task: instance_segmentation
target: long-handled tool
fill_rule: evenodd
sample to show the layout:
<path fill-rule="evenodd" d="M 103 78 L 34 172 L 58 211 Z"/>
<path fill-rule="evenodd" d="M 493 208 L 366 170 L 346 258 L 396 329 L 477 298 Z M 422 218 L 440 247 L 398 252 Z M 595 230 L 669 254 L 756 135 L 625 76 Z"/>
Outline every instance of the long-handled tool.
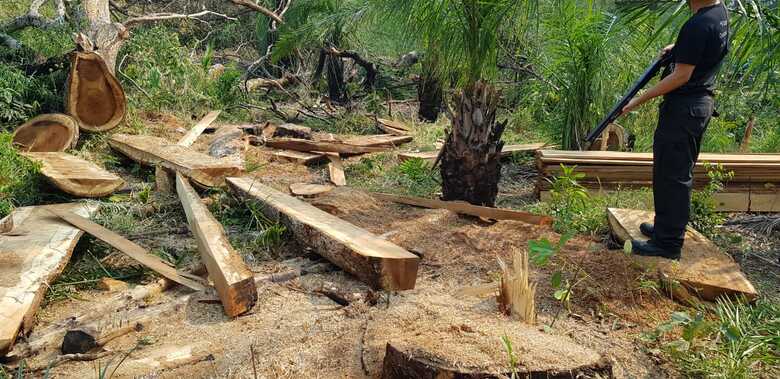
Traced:
<path fill-rule="evenodd" d="M 614 122 L 621 114 L 623 109 L 629 102 L 654 76 L 658 74 L 662 68 L 666 66 L 672 61 L 672 56 L 670 52 L 655 60 L 639 79 L 630 89 L 626 95 L 617 103 L 611 111 L 601 122 L 586 138 L 587 148 L 601 135 L 608 125 Z"/>

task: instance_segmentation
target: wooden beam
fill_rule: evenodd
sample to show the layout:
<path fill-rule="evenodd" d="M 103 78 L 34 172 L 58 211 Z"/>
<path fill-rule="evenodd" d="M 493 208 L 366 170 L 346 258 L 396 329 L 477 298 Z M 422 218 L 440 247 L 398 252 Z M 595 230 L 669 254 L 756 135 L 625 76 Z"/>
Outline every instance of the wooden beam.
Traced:
<path fill-rule="evenodd" d="M 0 292 L 0 357 L 8 352 L 13 345 L 19 332 L 28 332 L 32 326 L 35 314 L 50 284 L 54 282 L 67 264 L 75 247 L 83 232 L 54 217 L 42 207 L 25 207 L 15 209 L 10 216 L 14 226 L 10 233 L 0 236 Z M 72 203 L 47 206 L 48 208 L 77 213 L 88 218 L 98 208 L 94 205 Z"/>
<path fill-rule="evenodd" d="M 385 119 L 381 118 L 377 118 L 376 121 L 377 128 L 385 133 L 400 136 L 409 134 L 410 130 L 409 127 L 402 123 L 394 120 Z"/>
<path fill-rule="evenodd" d="M 427 208 L 438 209 L 446 209 L 456 213 L 496 220 L 509 220 L 520 221 L 536 225 L 551 225 L 554 220 L 548 216 L 542 216 L 524 212 L 507 209 L 495 208 L 473 205 L 466 202 L 456 201 L 446 201 L 408 196 L 404 196 L 381 193 L 372 193 L 372 196 L 380 200 Z"/>
<path fill-rule="evenodd" d="M 393 148 L 412 141 L 413 137 L 409 135 L 400 136 L 396 135 L 384 134 L 386 135 L 375 135 L 359 136 L 347 139 L 344 142 L 351 145 L 367 147 L 380 147 Z"/>
<path fill-rule="evenodd" d="M 298 196 L 310 197 L 325 193 L 331 191 L 334 187 L 331 185 L 314 184 L 304 183 L 294 183 L 289 186 L 290 191 L 293 195 Z"/>
<path fill-rule="evenodd" d="M 222 303 L 225 313 L 232 318 L 250 310 L 257 300 L 257 291 L 252 273 L 247 267 L 243 259 L 232 247 L 221 225 L 212 215 L 184 176 L 177 172 L 176 177 L 176 188 L 191 230 L 196 239 L 201 257 L 207 268 L 210 278 L 213 282 Z"/>
<path fill-rule="evenodd" d="M 212 187 L 224 185 L 224 178 L 228 176 L 234 176 L 242 173 L 243 167 L 234 160 L 226 159 L 217 159 L 182 146 L 171 144 L 162 138 L 147 136 L 116 134 L 109 138 L 109 143 L 111 147 L 121 152 L 130 158 L 142 164 L 152 166 L 160 165 L 174 172 L 180 172 L 184 175 L 205 186 Z"/>
<path fill-rule="evenodd" d="M 203 119 L 202 119 L 197 123 L 178 141 L 177 145 L 187 147 L 192 145 L 196 140 L 217 118 L 220 114 L 222 110 L 210 111 Z"/>
<path fill-rule="evenodd" d="M 96 198 L 103 197 L 113 194 L 126 183 L 121 178 L 99 167 L 93 163 L 63 152 L 40 152 L 38 153 L 21 153 L 26 157 L 41 164 L 41 174 L 49 181 L 64 192 L 77 197 Z"/>
<path fill-rule="evenodd" d="M 347 183 L 342 162 L 338 154 L 327 154 L 327 156 L 330 161 L 328 165 L 328 171 L 330 180 L 334 185 L 339 186 L 346 186 Z"/>
<path fill-rule="evenodd" d="M 650 268 L 656 268 L 665 276 L 680 283 L 697 296 L 705 300 L 714 300 L 723 295 L 743 295 L 752 300 L 756 298 L 758 294 L 754 287 L 741 271 L 740 267 L 732 258 L 722 251 L 704 236 L 691 228 L 687 229 L 680 262 L 656 257 L 631 256 L 641 265 Z M 639 232 L 639 225 L 643 222 L 652 222 L 655 213 L 639 210 L 608 208 L 607 213 L 612 233 L 617 240 L 622 243 L 630 239 L 645 240 L 649 239 Z"/>
<path fill-rule="evenodd" d="M 269 147 L 280 149 L 301 151 L 306 152 L 331 152 L 343 154 L 358 154 L 387 151 L 388 147 L 359 146 L 337 141 L 314 141 L 301 139 L 287 138 L 271 138 L 266 140 L 265 145 Z"/>
<path fill-rule="evenodd" d="M 198 291 L 204 290 L 205 286 L 201 283 L 201 279 L 196 276 L 178 271 L 168 263 L 155 256 L 150 254 L 140 246 L 101 226 L 83 217 L 71 212 L 55 208 L 46 207 L 47 210 L 74 226 L 88 233 L 113 247 L 126 255 L 167 278 L 192 289 Z"/>
<path fill-rule="evenodd" d="M 228 178 L 227 182 L 232 191 L 241 196 L 252 198 L 265 205 L 262 209 L 267 216 L 284 224 L 287 228 L 301 244 L 311 247 L 319 254 L 346 271 L 354 275 L 374 288 L 389 290 L 404 290 L 414 288 L 419 262 L 418 257 L 402 248 L 369 232 L 293 197 L 282 193 L 249 178 Z"/>
<path fill-rule="evenodd" d="M 270 154 L 275 158 L 279 160 L 286 161 L 294 162 L 305 165 L 309 165 L 318 163 L 323 162 L 326 158 L 324 154 L 310 153 L 306 152 L 302 152 L 291 150 L 282 150 L 280 151 L 275 151 Z"/>
<path fill-rule="evenodd" d="M 537 143 L 533 144 L 511 145 L 504 146 L 501 153 L 501 158 L 506 158 L 511 156 L 516 153 L 531 152 L 541 149 L 547 145 L 544 143 Z M 399 153 L 398 156 L 399 160 L 404 161 L 411 159 L 417 158 L 431 161 L 435 160 L 439 153 L 439 151 L 431 151 L 427 152 L 416 152 Z"/>
<path fill-rule="evenodd" d="M 564 158 L 576 159 L 624 160 L 641 161 L 653 161 L 653 153 L 616 152 L 610 151 L 573 151 L 551 150 L 539 150 L 537 154 L 540 160 L 553 162 L 557 159 L 566 159 Z M 723 163 L 780 163 L 780 154 L 729 154 L 707 153 L 700 153 L 698 162 Z"/>

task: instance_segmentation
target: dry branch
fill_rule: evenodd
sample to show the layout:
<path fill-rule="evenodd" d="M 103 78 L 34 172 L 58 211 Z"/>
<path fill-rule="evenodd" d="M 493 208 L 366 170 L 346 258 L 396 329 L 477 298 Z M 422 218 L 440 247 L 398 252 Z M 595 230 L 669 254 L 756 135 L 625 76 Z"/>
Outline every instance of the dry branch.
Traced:
<path fill-rule="evenodd" d="M 129 18 L 122 24 L 129 29 L 143 23 L 163 21 L 182 19 L 191 19 L 201 21 L 200 17 L 211 15 L 220 17 L 231 21 L 235 21 L 238 19 L 224 14 L 206 10 L 200 12 L 189 14 L 167 13 L 155 13 Z"/>
<path fill-rule="evenodd" d="M 233 4 L 245 7 L 265 15 L 279 23 L 284 23 L 283 19 L 279 15 L 272 11 L 256 3 L 252 2 L 248 0 L 230 0 Z"/>
<path fill-rule="evenodd" d="M 48 19 L 42 16 L 39 11 L 41 6 L 47 1 L 45 0 L 35 0 L 31 3 L 29 11 L 26 14 L 7 21 L 0 24 L 0 30 L 9 32 L 29 27 L 33 27 L 45 29 L 50 27 L 62 25 L 64 21 L 65 9 L 64 0 L 55 0 L 56 16 L 52 19 Z"/>
<path fill-rule="evenodd" d="M 366 78 L 363 86 L 367 89 L 372 89 L 377 79 L 378 72 L 375 64 L 366 60 L 360 56 L 357 52 L 348 50 L 340 50 L 332 46 L 322 48 L 322 53 L 335 57 L 352 59 L 355 63 L 361 66 L 366 72 Z"/>

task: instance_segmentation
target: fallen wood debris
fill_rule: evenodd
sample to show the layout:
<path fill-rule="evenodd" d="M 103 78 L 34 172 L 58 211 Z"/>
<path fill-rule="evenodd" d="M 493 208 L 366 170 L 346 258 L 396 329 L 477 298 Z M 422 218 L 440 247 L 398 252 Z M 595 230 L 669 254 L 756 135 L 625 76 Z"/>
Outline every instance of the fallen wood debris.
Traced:
<path fill-rule="evenodd" d="M 389 290 L 404 290 L 414 288 L 419 262 L 419 257 L 398 246 L 376 236 L 371 233 L 302 201 L 247 178 L 227 178 L 227 184 L 237 195 L 254 199 L 265 205 L 262 209 L 269 218 L 281 221 L 299 242 L 313 248 L 317 253 L 374 288 Z"/>
<path fill-rule="evenodd" d="M 406 125 L 397 121 L 393 120 L 386 119 L 380 118 L 376 118 L 376 124 L 378 129 L 385 133 L 398 136 L 403 136 L 409 134 L 410 130 Z"/>
<path fill-rule="evenodd" d="M 301 139 L 289 138 L 272 138 L 265 141 L 266 146 L 279 149 L 300 151 L 305 152 L 332 152 L 342 154 L 360 154 L 387 151 L 388 147 L 384 146 L 379 147 L 371 146 L 361 146 L 344 142 L 336 141 L 313 141 Z"/>
<path fill-rule="evenodd" d="M 176 144 L 177 146 L 187 147 L 191 146 L 197 139 L 200 135 L 204 133 L 206 129 L 210 127 L 222 111 L 210 111 L 206 116 L 193 126 Z M 175 191 L 175 172 L 160 165 L 155 165 L 155 181 L 157 191 L 161 193 L 170 194 Z M 208 154 L 214 156 L 216 155 Z"/>
<path fill-rule="evenodd" d="M 633 256 L 638 263 L 649 268 L 657 268 L 660 273 L 674 281 L 679 283 L 693 295 L 705 300 L 714 300 L 723 295 L 743 295 L 749 299 L 755 299 L 758 294 L 754 287 L 741 271 L 740 267 L 732 258 L 722 251 L 704 236 L 691 228 L 687 229 L 685 243 L 682 250 L 682 256 L 679 262 L 661 258 Z M 648 240 L 639 230 L 639 225 L 643 222 L 651 222 L 654 218 L 654 212 L 637 210 L 608 208 L 607 212 L 610 226 L 614 237 L 621 243 L 631 239 Z"/>
<path fill-rule="evenodd" d="M 150 254 L 144 249 L 138 245 L 103 227 L 93 222 L 86 218 L 69 211 L 54 208 L 46 207 L 47 210 L 74 226 L 84 231 L 106 243 L 128 256 L 165 277 L 180 284 L 197 291 L 201 291 L 206 288 L 201 282 L 201 278 L 196 276 L 178 271 L 168 263 L 155 256 Z"/>
<path fill-rule="evenodd" d="M 265 128 L 263 130 L 263 135 L 269 138 L 281 138 L 285 137 L 310 140 L 312 139 L 312 133 L 311 128 L 289 123 L 279 125 L 274 125 L 270 124 Z"/>
<path fill-rule="evenodd" d="M 533 152 L 545 147 L 546 143 L 536 143 L 534 144 L 508 145 L 504 146 L 501 153 L 501 157 L 504 158 L 510 157 L 516 153 Z M 398 156 L 399 160 L 404 161 L 417 158 L 429 161 L 434 161 L 437 157 L 440 151 L 430 151 L 428 152 L 415 152 L 399 153 Z"/>
<path fill-rule="evenodd" d="M 331 191 L 334 187 L 331 185 L 314 184 L 302 183 L 295 183 L 290 185 L 290 190 L 293 195 L 297 196 L 310 197 L 315 196 Z"/>
<path fill-rule="evenodd" d="M 97 288 L 104 291 L 111 292 L 117 292 L 127 290 L 129 287 L 128 283 L 123 281 L 107 277 L 99 279 L 101 280 L 97 282 Z"/>
<path fill-rule="evenodd" d="M 400 136 L 387 134 L 382 135 L 374 135 L 358 136 L 344 140 L 345 143 L 358 146 L 369 147 L 380 147 L 393 148 L 412 141 L 413 137 L 409 135 Z"/>
<path fill-rule="evenodd" d="M 89 198 L 105 197 L 114 193 L 126 184 L 121 178 L 99 167 L 93 163 L 63 152 L 39 152 L 37 153 L 22 153 L 25 157 L 41 163 L 41 174 L 49 181 L 64 192 L 74 196 Z"/>
<path fill-rule="evenodd" d="M 211 214 L 185 177 L 177 172 L 176 177 L 176 188 L 191 230 L 197 242 L 201 258 L 205 264 L 223 305 L 225 313 L 232 318 L 250 310 L 257 300 L 257 291 L 252 273 L 247 267 L 241 256 L 233 249 L 221 225 Z"/>
<path fill-rule="evenodd" d="M 396 195 L 381 193 L 372 193 L 372 196 L 380 200 L 433 209 L 446 209 L 456 213 L 495 220 L 515 220 L 537 225 L 551 225 L 553 221 L 552 217 L 532 214 L 530 213 L 506 209 L 478 206 L 459 201 L 446 201 L 407 196 Z"/>
<path fill-rule="evenodd" d="M 310 165 L 320 163 L 326 160 L 325 154 L 320 154 L 296 151 L 292 150 L 283 150 L 279 151 L 275 151 L 270 154 L 275 158 L 279 160 L 293 162 L 305 165 Z"/>
<path fill-rule="evenodd" d="M 44 207 L 26 207 L 15 209 L 11 216 L 14 227 L 12 233 L 0 236 L 0 275 L 3 279 L 0 284 L 0 356 L 10 350 L 20 332 L 26 333 L 31 329 L 35 314 L 49 285 L 55 280 L 66 266 L 75 247 L 83 232 L 51 215 Z M 74 212 L 86 217 L 90 217 L 97 207 L 91 205 L 71 203 L 47 206 L 48 209 L 57 209 L 61 211 Z"/>
<path fill-rule="evenodd" d="M 197 123 L 179 140 L 177 144 L 181 146 L 191 146 L 196 140 L 218 117 L 222 112 L 219 110 L 209 112 L 203 119 L 202 119 Z"/>
<path fill-rule="evenodd" d="M 214 135 L 208 147 L 208 155 L 217 158 L 233 157 L 239 160 L 244 160 L 241 156 L 248 146 L 247 141 L 243 139 L 244 133 L 241 129 L 234 127 L 227 127 L 223 128 L 220 128 Z"/>
<path fill-rule="evenodd" d="M 343 164 L 340 157 L 336 154 L 327 154 L 327 156 L 330 161 L 328 165 L 328 171 L 330 180 L 334 185 L 339 186 L 346 186 L 347 184 Z"/>
<path fill-rule="evenodd" d="M 100 132 L 109 130 L 119 125 L 124 118 L 127 106 L 124 90 L 103 59 L 99 54 L 92 52 L 75 52 L 72 56 L 70 73 L 68 78 L 65 104 L 66 104 L 67 113 L 77 120 L 80 128 L 90 132 Z"/>
<path fill-rule="evenodd" d="M 209 187 L 215 187 L 224 185 L 224 177 L 239 175 L 243 170 L 243 166 L 233 159 L 217 159 L 190 149 L 188 147 L 172 144 L 161 138 L 149 136 L 115 134 L 108 139 L 111 147 L 126 155 L 130 158 L 142 164 L 152 166 L 160 165 L 168 170 L 179 172 L 200 184 Z"/>
<path fill-rule="evenodd" d="M 707 175 L 708 165 L 722 165 L 725 170 L 734 172 L 734 177 L 725 183 L 725 188 L 715 195 L 718 209 L 722 211 L 750 212 L 754 211 L 765 212 L 780 211 L 780 154 L 723 154 L 701 153 L 694 169 L 694 188 L 702 188 L 709 180 Z M 610 152 L 606 151 L 574 151 L 540 150 L 537 154 L 537 166 L 542 175 L 538 183 L 539 196 L 546 196 L 551 187 L 550 180 L 561 173 L 561 165 L 576 166 L 576 171 L 587 175 L 578 182 L 586 188 L 607 191 L 630 188 L 652 187 L 653 153 Z"/>
<path fill-rule="evenodd" d="M 23 152 L 61 152 L 71 148 L 75 148 L 79 138 L 79 129 L 78 122 L 70 116 L 59 114 L 43 114 L 29 120 L 17 128 L 14 132 L 13 139 L 13 145 Z"/>
<path fill-rule="evenodd" d="M 518 249 L 513 254 L 513 262 L 511 268 L 499 258 L 498 261 L 502 272 L 497 299 L 499 305 L 499 309 L 506 315 L 515 317 L 528 324 L 535 324 L 536 320 L 535 299 L 536 287 L 535 283 L 529 283 L 529 267 L 528 254 L 525 249 Z"/>

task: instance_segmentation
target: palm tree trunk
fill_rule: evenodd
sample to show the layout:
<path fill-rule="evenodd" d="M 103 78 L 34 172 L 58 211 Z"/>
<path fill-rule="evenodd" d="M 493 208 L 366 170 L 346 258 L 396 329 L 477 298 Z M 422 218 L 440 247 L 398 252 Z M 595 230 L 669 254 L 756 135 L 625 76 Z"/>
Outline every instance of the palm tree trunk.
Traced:
<path fill-rule="evenodd" d="M 426 122 L 435 122 L 440 114 L 443 97 L 443 90 L 440 81 L 431 72 L 424 71 L 418 83 L 418 97 L 419 103 L 418 116 L 419 120 Z"/>
<path fill-rule="evenodd" d="M 330 55 L 326 55 L 325 60 L 325 66 L 328 89 L 330 100 L 335 103 L 339 104 L 343 104 L 347 102 L 346 84 L 344 80 L 344 67 L 342 59 L 339 57 Z"/>
<path fill-rule="evenodd" d="M 498 183 L 500 179 L 500 155 L 503 145 L 501 139 L 506 123 L 496 122 L 496 112 L 498 105 L 499 96 L 495 88 L 488 84 L 480 81 L 468 86 L 455 95 L 455 111 L 452 122 L 452 130 L 445 144 L 441 160 L 441 168 L 443 200 L 461 200 L 477 205 L 494 206 L 498 190 Z"/>

